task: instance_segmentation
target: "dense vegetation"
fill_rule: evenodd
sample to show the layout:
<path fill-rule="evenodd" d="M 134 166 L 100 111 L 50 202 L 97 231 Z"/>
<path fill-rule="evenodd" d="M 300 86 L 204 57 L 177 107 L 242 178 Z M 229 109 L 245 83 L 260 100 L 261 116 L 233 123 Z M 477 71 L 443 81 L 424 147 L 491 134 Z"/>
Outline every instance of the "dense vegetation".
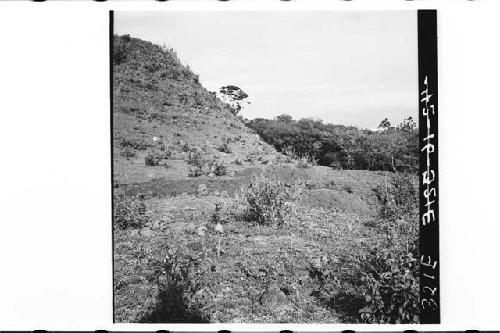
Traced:
<path fill-rule="evenodd" d="M 386 118 L 381 122 L 380 131 L 366 130 L 351 126 L 325 124 L 320 120 L 305 119 L 295 120 L 290 115 L 281 115 L 272 120 L 259 118 L 248 121 L 247 126 L 256 131 L 264 141 L 273 146 L 281 152 L 292 149 L 299 157 L 311 155 L 317 160 L 319 165 L 330 166 L 338 169 L 373 170 L 405 172 L 415 173 L 418 169 L 418 132 L 410 117 L 397 127 L 392 127 Z"/>

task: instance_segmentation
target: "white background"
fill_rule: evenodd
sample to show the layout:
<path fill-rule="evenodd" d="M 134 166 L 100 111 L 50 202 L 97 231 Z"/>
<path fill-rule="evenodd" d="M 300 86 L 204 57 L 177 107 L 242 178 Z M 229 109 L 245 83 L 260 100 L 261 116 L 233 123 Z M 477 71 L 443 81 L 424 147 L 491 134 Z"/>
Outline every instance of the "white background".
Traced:
<path fill-rule="evenodd" d="M 500 329 L 500 276 L 499 161 L 497 144 L 499 135 L 500 23 L 498 17 L 500 2 L 493 0 L 411 1 L 330 1 L 324 2 L 300 1 L 202 2 L 177 0 L 164 3 L 150 1 L 94 3 L 87 1 L 55 1 L 44 3 L 0 2 L 0 329 L 93 330 L 99 329 L 118 330 L 194 329 L 199 330 L 236 329 L 255 330 L 289 329 L 302 330 L 395 330 L 410 329 L 431 330 Z M 421 326 L 333 325 L 215 325 L 201 327 L 193 325 L 112 325 L 111 193 L 109 97 L 108 10 L 163 10 L 200 9 L 217 10 L 264 9 L 295 10 L 316 8 L 345 10 L 438 8 L 439 45 L 439 99 L 441 243 L 441 274 L 442 324 Z"/>

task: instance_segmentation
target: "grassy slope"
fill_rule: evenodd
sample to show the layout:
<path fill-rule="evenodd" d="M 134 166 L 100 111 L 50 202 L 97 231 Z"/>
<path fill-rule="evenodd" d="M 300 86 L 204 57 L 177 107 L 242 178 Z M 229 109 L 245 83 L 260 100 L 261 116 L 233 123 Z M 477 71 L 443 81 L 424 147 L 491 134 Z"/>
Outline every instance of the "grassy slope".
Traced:
<path fill-rule="evenodd" d="M 343 298 L 326 298 L 319 292 L 320 282 L 315 272 L 318 265 L 330 265 L 339 277 L 347 273 L 355 262 L 355 256 L 369 250 L 368 239 L 376 240 L 378 232 L 371 223 L 377 211 L 378 203 L 374 188 L 385 181 L 385 174 L 377 172 L 332 170 L 325 167 L 302 169 L 288 163 L 268 163 L 281 156 L 253 133 L 218 100 L 198 83 L 196 75 L 178 61 L 174 53 L 137 39 L 122 40 L 127 56 L 125 62 L 115 65 L 113 122 L 115 193 L 128 195 L 148 193 L 146 204 L 152 221 L 139 230 L 115 230 L 115 318 L 117 322 L 197 321 L 228 322 L 338 322 L 349 313 L 347 304 L 339 304 Z M 199 302 L 198 313 L 188 312 L 181 296 L 172 299 L 158 293 L 158 274 L 155 263 L 161 262 L 170 247 L 194 251 L 205 241 L 197 232 L 198 226 L 208 223 L 217 201 L 231 203 L 242 186 L 271 164 L 277 169 L 276 174 L 282 181 L 290 183 L 298 179 L 305 181 L 307 189 L 303 197 L 300 210 L 285 228 L 264 227 L 237 220 L 225 224 L 220 257 L 216 254 L 212 237 L 206 237 L 206 260 L 214 265 L 204 278 L 210 282 L 204 293 L 208 299 Z M 187 178 L 186 144 L 203 147 L 204 155 L 220 157 L 229 163 L 230 176 Z M 152 140 L 156 135 L 176 151 L 169 168 L 144 166 L 144 157 L 156 145 Z M 136 157 L 126 158 L 119 154 L 124 150 L 121 143 L 124 138 L 137 140 L 146 144 L 146 149 L 135 149 Z M 222 153 L 216 148 L 228 139 L 232 153 Z M 196 189 L 200 183 L 208 186 L 209 195 L 198 195 Z M 177 308 L 175 315 L 166 316 L 168 306 Z M 237 159 L 243 162 L 232 163 Z"/>
<path fill-rule="evenodd" d="M 215 155 L 230 162 L 239 159 L 245 159 L 249 153 L 262 158 L 276 153 L 274 149 L 265 143 L 242 123 L 240 119 L 232 114 L 227 106 L 199 84 L 197 77 L 191 70 L 181 64 L 174 52 L 170 50 L 164 51 L 160 47 L 132 37 L 129 41 L 119 38 L 127 54 L 126 61 L 114 65 L 114 100 L 113 121 L 114 125 L 113 136 L 115 172 L 114 177 L 118 184 L 139 183 L 156 178 L 173 179 L 186 178 L 188 167 L 184 160 L 187 154 L 186 146 L 201 147 L 206 155 Z M 178 154 L 172 162 L 173 168 L 168 170 L 160 167 L 152 168 L 144 166 L 144 158 L 154 145 L 154 136 L 173 148 Z M 127 159 L 120 156 L 123 149 L 121 143 L 123 139 L 137 140 L 152 146 L 145 150 L 137 151 L 137 157 Z M 216 150 L 226 141 L 233 154 L 227 155 Z M 238 169 L 234 164 L 231 169 Z"/>

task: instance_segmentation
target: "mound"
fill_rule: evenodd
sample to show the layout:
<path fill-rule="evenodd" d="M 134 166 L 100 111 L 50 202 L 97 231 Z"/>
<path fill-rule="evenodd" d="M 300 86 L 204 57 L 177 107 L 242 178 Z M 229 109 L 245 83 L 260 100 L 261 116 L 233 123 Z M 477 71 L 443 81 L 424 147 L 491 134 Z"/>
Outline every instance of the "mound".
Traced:
<path fill-rule="evenodd" d="M 187 177 L 188 171 L 187 161 L 189 153 L 198 151 L 205 156 L 216 156 L 229 163 L 236 160 L 241 161 L 275 154 L 275 150 L 264 142 L 245 125 L 240 118 L 231 112 L 231 107 L 218 99 L 215 92 L 210 92 L 201 85 L 198 76 L 187 66 L 183 65 L 173 50 L 125 35 L 126 36 L 114 36 L 113 71 L 113 115 L 114 179 L 118 184 L 139 183 L 156 178 L 178 179 Z M 145 159 L 151 152 L 168 149 L 173 166 L 168 173 L 165 167 L 145 166 Z"/>

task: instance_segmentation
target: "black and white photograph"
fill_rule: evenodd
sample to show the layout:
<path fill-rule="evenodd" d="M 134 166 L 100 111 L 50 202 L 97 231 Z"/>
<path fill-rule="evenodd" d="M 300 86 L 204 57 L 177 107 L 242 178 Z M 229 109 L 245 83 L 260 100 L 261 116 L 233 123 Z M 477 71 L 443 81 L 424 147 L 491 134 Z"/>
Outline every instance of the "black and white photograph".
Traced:
<path fill-rule="evenodd" d="M 500 155 L 495 152 L 500 120 L 498 90 L 500 47 L 498 40 L 500 2 L 493 0 L 355 0 L 351 1 L 295 0 L 172 0 L 44 1 L 0 0 L 0 107 L 1 113 L 0 152 L 0 331 L 229 332 L 493 332 L 500 327 L 500 310 L 498 196 Z"/>
<path fill-rule="evenodd" d="M 419 188 L 419 91 L 417 11 L 339 12 L 118 12 L 112 13 L 112 68 L 114 321 L 123 323 L 366 323 L 387 324 L 420 323 Z"/>

